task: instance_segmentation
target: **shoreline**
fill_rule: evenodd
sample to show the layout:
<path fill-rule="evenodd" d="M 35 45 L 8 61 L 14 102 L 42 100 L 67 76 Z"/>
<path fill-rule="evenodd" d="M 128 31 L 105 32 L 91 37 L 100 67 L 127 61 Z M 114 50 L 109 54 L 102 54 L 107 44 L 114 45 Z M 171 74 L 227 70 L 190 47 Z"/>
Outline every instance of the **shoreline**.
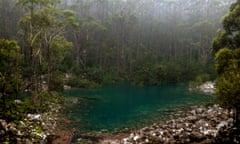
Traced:
<path fill-rule="evenodd" d="M 50 104 L 50 109 L 48 112 L 32 114 L 26 114 L 26 118 L 17 125 L 13 123 L 9 124 L 5 124 L 4 120 L 0 120 L 1 126 L 16 134 L 17 143 L 28 143 L 30 144 L 36 142 L 42 144 L 48 143 L 49 144 L 72 144 L 74 139 L 74 144 L 90 143 L 97 144 L 124 144 L 147 143 L 216 143 L 224 139 L 219 136 L 223 133 L 227 134 L 233 129 L 233 111 L 226 110 L 217 105 L 208 106 L 191 106 L 191 109 L 184 111 L 180 110 L 175 112 L 173 118 L 169 118 L 168 120 L 162 120 L 138 129 L 129 129 L 129 131 L 120 131 L 115 133 L 107 132 L 85 133 L 79 133 L 76 128 L 69 129 L 71 128 L 67 127 L 71 124 L 70 120 L 64 118 L 61 114 L 66 106 L 66 99 L 63 103 L 54 103 Z M 236 140 L 236 142 L 240 142 L 240 132 L 237 137 L 234 132 L 232 135 Z M 23 129 L 28 127 L 28 129 Z"/>
<path fill-rule="evenodd" d="M 127 136 L 123 138 L 117 139 L 111 138 L 107 138 L 100 141 L 99 140 L 99 144 L 130 144 L 141 143 L 145 144 L 156 143 L 200 143 L 209 144 L 220 143 L 224 142 L 224 143 L 228 142 L 239 143 L 240 139 L 239 130 L 232 132 L 234 129 L 232 115 L 233 117 L 233 112 L 228 110 L 224 109 L 217 105 L 207 107 L 203 106 L 195 106 L 180 117 L 175 119 L 168 120 L 164 122 L 156 123 L 153 124 L 132 132 Z M 234 137 L 231 139 L 227 138 L 229 137 Z M 223 132 L 226 135 L 222 135 Z"/>

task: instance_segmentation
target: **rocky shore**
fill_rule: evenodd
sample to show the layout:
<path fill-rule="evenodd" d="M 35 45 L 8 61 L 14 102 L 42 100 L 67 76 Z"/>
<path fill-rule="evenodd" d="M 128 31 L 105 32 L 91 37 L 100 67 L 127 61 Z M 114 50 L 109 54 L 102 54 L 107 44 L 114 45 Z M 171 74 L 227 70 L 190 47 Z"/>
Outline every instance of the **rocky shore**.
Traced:
<path fill-rule="evenodd" d="M 214 94 L 216 92 L 216 88 L 215 87 L 216 83 L 211 81 L 209 81 L 199 84 L 194 83 L 190 83 L 189 87 L 189 91 L 198 91 L 209 94 Z"/>
<path fill-rule="evenodd" d="M 146 127 L 126 133 L 116 134 L 112 136 L 104 133 L 99 135 L 82 135 L 78 136 L 79 139 L 87 139 L 87 141 L 80 141 L 75 143 L 82 143 L 84 142 L 102 144 L 176 144 L 185 143 L 208 144 L 235 143 L 240 143 L 240 133 L 239 129 L 235 128 L 233 124 L 233 111 L 224 109 L 217 105 L 207 107 L 205 106 L 194 106 L 188 111 L 179 111 L 174 114 L 179 117 L 170 120 L 156 123 Z M 33 114 L 28 113 L 24 120 L 16 122 L 8 122 L 0 118 L 0 141 L 3 137 L 7 141 L 13 142 L 17 144 L 31 144 L 35 143 L 42 144 L 71 144 L 73 138 L 78 135 L 77 130 L 73 128 L 72 130 L 62 130 L 58 123 L 66 126 L 69 122 L 58 116 L 61 106 L 58 104 L 52 104 L 49 112 Z"/>
<path fill-rule="evenodd" d="M 49 105 L 49 110 L 48 112 L 40 113 L 32 113 L 25 114 L 25 118 L 19 121 L 9 122 L 3 119 L 0 119 L 0 141 L 4 143 L 5 142 L 13 142 L 17 144 L 34 144 L 32 143 L 44 144 L 48 143 L 57 137 L 53 135 L 55 135 L 55 130 L 57 126 L 57 119 L 59 111 L 61 107 L 59 104 L 55 104 L 53 103 Z"/>
<path fill-rule="evenodd" d="M 128 136 L 124 138 L 118 139 L 111 139 L 111 138 L 103 140 L 99 143 L 104 144 L 162 144 L 160 143 L 167 144 L 171 144 L 194 143 L 202 144 L 233 143 L 240 143 L 240 135 L 239 130 L 233 126 L 233 122 L 232 115 L 233 117 L 233 112 L 222 108 L 217 105 L 214 105 L 209 107 L 200 106 L 192 107 L 192 110 L 186 112 L 182 112 L 181 117 L 164 122 L 156 123 L 152 124 L 152 125 L 133 132 Z"/>

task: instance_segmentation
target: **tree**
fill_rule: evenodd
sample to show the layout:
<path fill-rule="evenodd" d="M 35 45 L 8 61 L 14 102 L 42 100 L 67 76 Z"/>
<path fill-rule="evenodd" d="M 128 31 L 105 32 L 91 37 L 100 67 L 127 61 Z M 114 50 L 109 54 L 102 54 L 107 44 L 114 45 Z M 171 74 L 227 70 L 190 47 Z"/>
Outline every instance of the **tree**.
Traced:
<path fill-rule="evenodd" d="M 21 57 L 20 52 L 20 48 L 17 43 L 16 41 L 12 41 L 8 40 L 0 39 L 0 66 L 1 64 L 0 71 L 0 102 L 3 109 L 3 113 L 6 109 L 6 105 L 7 101 L 11 100 L 17 97 L 19 91 L 20 83 L 20 77 L 19 73 L 20 69 L 19 65 Z"/>
<path fill-rule="evenodd" d="M 231 5 L 229 13 L 225 16 L 222 23 L 223 25 L 224 31 L 219 31 L 218 34 L 213 43 L 213 51 L 216 55 L 216 68 L 218 76 L 217 83 L 217 94 L 218 98 L 223 106 L 234 109 L 236 114 L 235 121 L 236 119 L 236 125 L 237 123 L 239 118 L 240 106 L 240 20 L 239 22 L 240 16 L 240 0 L 237 1 L 237 2 Z"/>

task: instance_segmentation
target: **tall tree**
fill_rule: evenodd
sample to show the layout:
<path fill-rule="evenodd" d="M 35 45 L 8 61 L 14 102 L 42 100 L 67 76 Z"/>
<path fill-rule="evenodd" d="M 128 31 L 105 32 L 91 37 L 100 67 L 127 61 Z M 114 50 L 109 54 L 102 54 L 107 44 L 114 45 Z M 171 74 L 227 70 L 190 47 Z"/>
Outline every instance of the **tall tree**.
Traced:
<path fill-rule="evenodd" d="M 225 16 L 222 23 L 223 25 L 224 31 L 220 31 L 215 39 L 213 43 L 213 51 L 216 55 L 216 68 L 218 73 L 217 90 L 217 95 L 220 101 L 225 107 L 232 108 L 236 110 L 236 124 L 238 123 L 240 110 L 240 72 L 240 20 L 239 22 L 240 16 L 240 0 L 238 0 L 238 1 L 231 5 L 229 13 Z"/>
<path fill-rule="evenodd" d="M 17 43 L 16 41 L 12 41 L 3 39 L 0 39 L 0 58 L 1 56 L 0 63 L 1 67 L 0 68 L 0 102 L 3 109 L 3 113 L 6 109 L 6 102 L 7 100 L 16 99 L 19 91 L 20 89 L 20 61 L 21 57 L 20 52 L 20 48 Z"/>
<path fill-rule="evenodd" d="M 59 8 L 60 0 L 50 0 L 52 1 L 46 0 L 19 0 L 18 3 L 21 6 L 26 9 L 26 13 L 24 17 L 20 20 L 21 30 L 24 38 L 26 38 L 27 48 L 26 48 L 29 52 L 25 57 L 29 56 L 28 60 L 31 62 L 29 64 L 31 68 L 31 85 L 32 99 L 35 104 L 37 99 L 36 94 L 43 89 L 41 89 L 41 83 L 42 79 L 41 75 L 45 74 L 42 69 L 46 66 L 47 76 L 48 91 L 50 91 L 52 87 L 52 82 L 51 84 L 52 79 L 53 65 L 57 63 L 53 63 L 53 58 L 58 55 L 54 55 L 54 47 L 61 45 L 55 45 L 56 41 L 60 43 L 59 38 L 60 37 L 64 38 L 65 29 L 69 23 L 76 24 L 74 14 L 71 10 L 63 10 Z M 62 40 L 63 44 L 64 44 L 66 40 Z M 45 66 L 43 65 L 45 61 Z"/>

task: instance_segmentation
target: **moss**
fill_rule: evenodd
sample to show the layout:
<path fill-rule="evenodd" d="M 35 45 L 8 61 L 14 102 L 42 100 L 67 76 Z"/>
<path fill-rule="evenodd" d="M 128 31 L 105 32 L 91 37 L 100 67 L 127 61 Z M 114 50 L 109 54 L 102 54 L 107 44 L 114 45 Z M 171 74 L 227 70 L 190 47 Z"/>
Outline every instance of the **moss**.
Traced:
<path fill-rule="evenodd" d="M 36 133 L 42 133 L 43 131 L 41 127 L 42 126 L 37 126 L 39 125 L 35 126 L 35 129 Z"/>

